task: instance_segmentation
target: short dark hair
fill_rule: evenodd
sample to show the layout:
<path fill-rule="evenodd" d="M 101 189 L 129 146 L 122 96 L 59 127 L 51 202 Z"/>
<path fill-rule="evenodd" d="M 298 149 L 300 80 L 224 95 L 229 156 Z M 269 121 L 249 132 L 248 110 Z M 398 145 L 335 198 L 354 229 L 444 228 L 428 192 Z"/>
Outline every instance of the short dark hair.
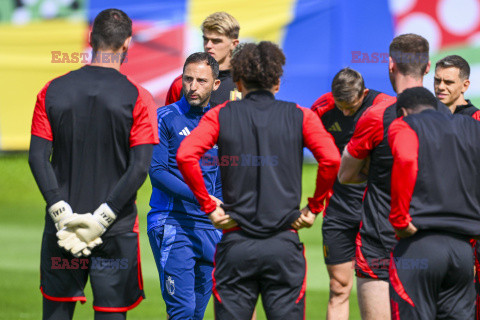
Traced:
<path fill-rule="evenodd" d="M 186 60 L 183 67 L 183 71 L 185 71 L 185 69 L 188 64 L 204 62 L 211 67 L 212 73 L 214 79 L 217 79 L 219 75 L 219 65 L 217 61 L 209 54 L 204 52 L 198 52 L 191 54 Z"/>
<path fill-rule="evenodd" d="M 233 81 L 236 82 L 242 80 L 247 89 L 269 89 L 278 84 L 280 78 L 283 74 L 283 69 L 286 59 L 284 54 L 280 48 L 275 44 L 269 41 L 263 41 L 258 44 L 252 43 L 248 43 L 240 44 L 234 51 L 231 61 L 231 69 Z"/>
<path fill-rule="evenodd" d="M 470 73 L 470 67 L 468 63 L 465 59 L 458 55 L 449 55 L 440 60 L 436 63 L 436 68 L 448 68 L 452 67 L 460 69 L 459 70 L 459 75 L 462 80 L 464 80 L 469 79 Z"/>
<path fill-rule="evenodd" d="M 423 87 L 415 87 L 404 90 L 397 98 L 397 114 L 401 108 L 409 109 L 414 111 L 418 111 L 426 107 L 429 108 L 437 109 L 437 100 L 433 94 L 430 91 Z"/>
<path fill-rule="evenodd" d="M 409 33 L 410 34 L 405 34 L 395 37 L 392 41 L 389 48 L 389 55 L 397 65 L 399 72 L 404 75 L 408 75 L 416 77 L 422 77 L 425 73 L 429 60 L 429 44 L 427 40 L 420 35 Z"/>
<path fill-rule="evenodd" d="M 365 89 L 364 79 L 361 74 L 357 71 L 353 69 L 347 67 L 339 71 L 335 76 L 332 82 L 331 89 L 333 97 L 337 100 L 348 103 L 352 103 L 361 96 Z"/>
<path fill-rule="evenodd" d="M 101 50 L 118 50 L 124 43 L 127 38 L 132 36 L 132 21 L 125 12 L 117 9 L 106 9 L 99 13 L 94 20 L 91 35 L 90 43 L 94 52 Z"/>

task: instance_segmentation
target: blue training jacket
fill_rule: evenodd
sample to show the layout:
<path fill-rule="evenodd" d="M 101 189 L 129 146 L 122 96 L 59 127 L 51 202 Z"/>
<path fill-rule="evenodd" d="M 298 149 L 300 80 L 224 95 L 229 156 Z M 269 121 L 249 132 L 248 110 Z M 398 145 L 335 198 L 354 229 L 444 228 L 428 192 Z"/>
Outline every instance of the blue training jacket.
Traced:
<path fill-rule="evenodd" d="M 151 210 L 148 214 L 148 231 L 165 223 L 190 227 L 210 229 L 215 229 L 205 213 L 200 210 L 200 206 L 194 195 L 184 181 L 176 163 L 176 154 L 181 142 L 198 124 L 203 115 L 210 109 L 210 105 L 203 109 L 198 107 L 191 107 L 183 96 L 182 99 L 170 105 L 158 108 L 157 113 L 158 126 L 160 143 L 155 145 L 149 173 L 152 186 L 152 193 L 150 201 Z M 204 180 L 209 193 L 222 200 L 221 184 L 219 167 L 212 161 L 200 161 Z M 217 146 L 205 153 L 205 159 L 217 158 Z"/>

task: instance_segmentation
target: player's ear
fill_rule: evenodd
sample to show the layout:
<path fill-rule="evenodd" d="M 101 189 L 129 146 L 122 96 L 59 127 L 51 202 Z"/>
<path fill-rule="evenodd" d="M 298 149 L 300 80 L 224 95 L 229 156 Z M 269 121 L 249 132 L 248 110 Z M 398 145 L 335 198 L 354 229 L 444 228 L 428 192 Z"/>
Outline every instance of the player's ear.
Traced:
<path fill-rule="evenodd" d="M 389 58 L 389 73 L 393 73 L 396 68 L 395 63 L 392 57 L 390 55 Z"/>
<path fill-rule="evenodd" d="M 407 109 L 402 107 L 401 109 L 403 117 L 404 116 L 408 116 L 409 114 L 407 110 Z"/>
<path fill-rule="evenodd" d="M 123 45 L 122 48 L 124 52 L 128 50 L 130 44 L 132 39 L 131 35 L 130 37 L 129 37 L 125 40 Z"/>
<path fill-rule="evenodd" d="M 237 47 L 239 43 L 239 39 L 233 39 L 232 41 L 231 50 L 233 53 L 233 50 Z"/>
<path fill-rule="evenodd" d="M 468 79 L 467 79 L 463 81 L 463 84 L 462 91 L 460 92 L 465 93 L 468 89 L 470 84 L 470 80 Z"/>
<path fill-rule="evenodd" d="M 221 80 L 220 79 L 216 79 L 214 80 L 213 91 L 216 91 L 220 85 L 221 84 Z"/>
<path fill-rule="evenodd" d="M 369 91 L 370 90 L 366 88 L 365 90 L 364 88 L 364 91 L 363 96 L 366 97 Z"/>
<path fill-rule="evenodd" d="M 431 61 L 429 60 L 427 64 L 427 65 L 424 75 L 425 73 L 425 75 L 429 73 L 431 65 Z"/>
<path fill-rule="evenodd" d="M 89 32 L 88 35 L 88 43 L 91 47 L 92 46 L 91 43 L 91 34 L 93 33 Z"/>

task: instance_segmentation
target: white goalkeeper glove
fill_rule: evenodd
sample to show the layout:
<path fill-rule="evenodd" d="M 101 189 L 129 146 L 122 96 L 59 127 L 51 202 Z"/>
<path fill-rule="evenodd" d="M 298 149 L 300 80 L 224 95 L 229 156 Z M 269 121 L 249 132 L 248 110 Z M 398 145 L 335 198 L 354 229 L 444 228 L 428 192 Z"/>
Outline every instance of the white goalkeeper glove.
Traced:
<path fill-rule="evenodd" d="M 77 257 L 83 256 L 87 257 L 91 254 L 91 250 L 98 245 L 102 244 L 102 241 L 100 237 L 98 237 L 94 240 L 87 244 L 81 240 L 77 237 L 76 233 L 68 228 L 65 228 L 57 232 L 57 237 L 59 240 L 58 245 L 66 250 L 71 252 L 73 256 Z"/>
<path fill-rule="evenodd" d="M 48 210 L 47 210 L 53 221 L 57 230 L 58 231 L 64 228 L 65 224 L 70 221 L 76 217 L 76 214 L 74 214 L 70 205 L 66 202 L 62 200 L 57 202 L 49 207 Z"/>
<path fill-rule="evenodd" d="M 116 219 L 116 215 L 105 202 L 94 211 L 93 215 L 89 213 L 78 215 L 73 219 L 66 223 L 65 225 L 69 231 L 75 232 L 76 236 L 82 241 L 86 244 L 90 244 L 93 241 L 102 236 L 105 232 Z"/>

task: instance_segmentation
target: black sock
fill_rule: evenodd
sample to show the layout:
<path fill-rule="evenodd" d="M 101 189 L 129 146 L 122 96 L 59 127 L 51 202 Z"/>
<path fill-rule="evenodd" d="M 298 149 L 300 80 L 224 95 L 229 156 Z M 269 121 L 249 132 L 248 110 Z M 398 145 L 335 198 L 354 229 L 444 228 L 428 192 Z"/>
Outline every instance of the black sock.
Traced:
<path fill-rule="evenodd" d="M 75 309 L 76 302 L 62 302 L 54 301 L 43 298 L 43 320 L 68 320 L 73 318 L 74 309 Z"/>

